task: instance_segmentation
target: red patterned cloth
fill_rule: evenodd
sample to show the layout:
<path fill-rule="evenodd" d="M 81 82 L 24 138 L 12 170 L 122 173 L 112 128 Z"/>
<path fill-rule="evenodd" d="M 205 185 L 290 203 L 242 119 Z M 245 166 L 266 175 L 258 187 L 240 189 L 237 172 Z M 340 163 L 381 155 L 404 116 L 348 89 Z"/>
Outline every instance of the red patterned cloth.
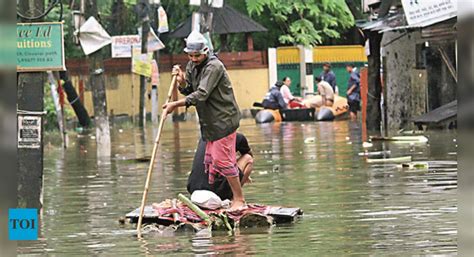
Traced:
<path fill-rule="evenodd" d="M 204 222 L 195 212 L 185 205 L 181 203 L 179 203 L 176 208 L 165 206 L 158 204 L 153 204 L 154 211 L 159 217 L 161 219 L 169 220 L 173 221 L 173 213 L 178 213 L 180 217 L 179 221 L 183 223 L 199 223 Z M 241 217 L 247 214 L 253 214 L 268 215 L 271 207 L 270 206 L 266 206 L 254 204 L 248 204 L 246 208 L 237 211 L 229 212 L 226 209 L 208 210 L 203 209 L 203 211 L 209 215 L 213 214 L 218 215 L 222 213 L 227 213 L 227 216 L 235 221 L 239 221 Z"/>
<path fill-rule="evenodd" d="M 225 177 L 234 177 L 239 175 L 238 168 L 236 162 L 236 151 L 235 147 L 236 143 L 236 132 L 233 133 L 225 137 L 215 141 L 211 141 L 207 142 L 206 147 L 206 152 L 204 161 L 205 169 L 209 176 L 208 180 L 209 184 L 214 184 L 215 175 L 220 174 Z"/>

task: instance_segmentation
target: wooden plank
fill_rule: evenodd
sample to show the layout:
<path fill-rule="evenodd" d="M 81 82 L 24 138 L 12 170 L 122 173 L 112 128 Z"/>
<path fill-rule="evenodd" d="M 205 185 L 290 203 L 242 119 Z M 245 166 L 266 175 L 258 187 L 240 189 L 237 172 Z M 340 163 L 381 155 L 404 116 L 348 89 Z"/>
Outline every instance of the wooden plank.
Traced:
<path fill-rule="evenodd" d="M 456 100 L 440 107 L 429 112 L 419 116 L 413 119 L 414 124 L 426 124 L 431 123 L 438 124 L 444 121 L 452 120 L 452 119 L 457 117 L 457 100 Z"/>

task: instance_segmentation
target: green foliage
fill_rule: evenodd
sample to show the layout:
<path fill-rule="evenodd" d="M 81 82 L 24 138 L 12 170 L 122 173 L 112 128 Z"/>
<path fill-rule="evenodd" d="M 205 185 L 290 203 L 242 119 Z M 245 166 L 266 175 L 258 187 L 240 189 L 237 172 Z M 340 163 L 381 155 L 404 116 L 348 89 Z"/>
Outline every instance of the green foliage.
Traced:
<path fill-rule="evenodd" d="M 279 26 L 271 25 L 268 30 L 277 30 L 279 33 L 278 39 L 280 43 L 294 45 L 301 44 L 307 46 L 313 46 L 321 43 L 328 39 L 340 37 L 342 32 L 354 25 L 354 19 L 349 9 L 344 0 L 295 0 L 291 1 L 281 0 L 246 0 L 247 8 L 248 13 L 254 18 L 271 15 L 271 20 Z"/>
<path fill-rule="evenodd" d="M 198 7 L 192 6 L 189 5 L 189 0 L 161 0 L 161 4 L 165 10 L 167 14 L 168 19 L 168 23 L 170 30 L 174 29 L 180 24 L 185 21 L 187 17 L 191 16 L 193 12 L 198 10 Z M 183 53 L 184 42 L 183 38 L 172 38 L 168 37 L 169 33 L 165 33 L 159 36 L 161 40 L 165 43 L 166 47 L 164 50 L 165 53 L 172 53 L 176 54 L 179 53 Z"/>
<path fill-rule="evenodd" d="M 66 58 L 79 58 L 84 56 L 83 52 L 79 46 L 74 44 L 73 40 L 74 30 L 72 12 L 68 4 L 63 4 L 63 13 L 62 17 L 64 22 L 64 36 L 65 52 Z M 55 22 L 59 21 L 60 15 L 60 8 L 56 7 L 49 13 L 47 17 L 45 17 L 45 21 Z"/>
<path fill-rule="evenodd" d="M 331 42 L 335 42 L 334 39 L 344 40 L 342 36 L 354 23 L 354 19 L 351 13 L 351 9 L 357 9 L 360 4 L 360 0 L 298 0 L 291 1 L 283 0 L 246 0 L 244 5 L 242 0 L 225 0 L 225 4 L 230 5 L 238 11 L 247 15 L 268 29 L 266 33 L 253 33 L 254 45 L 255 50 L 261 50 L 271 47 L 275 47 L 281 44 L 292 45 L 302 44 L 307 46 Z M 137 33 L 137 28 L 141 25 L 133 8 L 138 0 L 96 0 L 99 12 L 99 21 L 110 35 L 124 35 Z M 168 14 L 168 23 L 171 30 L 175 29 L 178 25 L 186 20 L 198 7 L 189 5 L 189 0 L 161 0 L 161 4 Z M 80 46 L 73 43 L 73 35 L 74 31 L 71 12 L 70 1 L 63 1 L 64 5 L 63 19 L 64 23 L 66 58 L 83 58 L 84 54 Z M 167 45 L 162 53 L 182 53 L 185 41 L 181 38 L 170 38 L 168 33 L 162 33 L 159 38 Z M 230 51 L 246 51 L 245 37 L 243 34 L 232 34 L 227 36 L 227 45 Z M 49 21 L 58 21 L 60 8 L 56 7 L 45 19 Z M 213 35 L 213 44 L 218 51 L 221 45 L 219 35 Z M 155 26 L 154 11 L 150 12 L 151 23 Z M 110 51 L 102 51 L 105 58 L 110 57 Z"/>

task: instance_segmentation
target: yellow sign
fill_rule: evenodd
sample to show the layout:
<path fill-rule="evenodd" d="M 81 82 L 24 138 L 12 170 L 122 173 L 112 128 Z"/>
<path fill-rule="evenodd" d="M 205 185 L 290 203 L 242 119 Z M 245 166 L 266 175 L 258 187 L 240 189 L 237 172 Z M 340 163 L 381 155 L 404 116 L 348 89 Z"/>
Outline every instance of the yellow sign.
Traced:
<path fill-rule="evenodd" d="M 152 77 L 152 65 L 153 53 L 142 54 L 140 48 L 133 48 L 132 53 L 133 53 L 132 58 L 132 72 L 141 75 L 148 77 Z"/>

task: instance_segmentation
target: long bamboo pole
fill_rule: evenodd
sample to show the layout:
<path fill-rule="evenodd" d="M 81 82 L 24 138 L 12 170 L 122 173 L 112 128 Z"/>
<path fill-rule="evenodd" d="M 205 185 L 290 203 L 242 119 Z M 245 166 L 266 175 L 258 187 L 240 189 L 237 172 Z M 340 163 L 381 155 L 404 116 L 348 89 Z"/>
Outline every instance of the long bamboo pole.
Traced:
<path fill-rule="evenodd" d="M 146 200 L 148 193 L 150 183 L 153 169 L 157 151 L 160 139 L 163 126 L 166 119 L 167 115 L 162 113 L 160 120 L 158 129 L 151 158 L 148 170 L 147 175 L 145 186 L 142 199 L 140 208 L 140 212 L 137 227 L 137 233 L 138 237 L 141 237 L 141 228 L 144 211 Z M 174 87 L 176 83 L 176 75 L 173 75 L 170 87 L 167 95 L 166 104 L 170 101 Z"/>

